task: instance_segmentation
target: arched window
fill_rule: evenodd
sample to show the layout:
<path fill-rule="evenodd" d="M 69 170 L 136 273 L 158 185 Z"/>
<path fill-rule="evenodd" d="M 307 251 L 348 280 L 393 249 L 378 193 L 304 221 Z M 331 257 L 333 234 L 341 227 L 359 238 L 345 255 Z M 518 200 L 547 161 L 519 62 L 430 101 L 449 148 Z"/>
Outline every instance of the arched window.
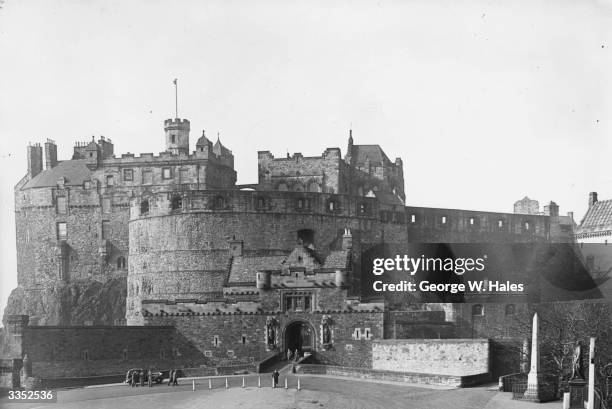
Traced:
<path fill-rule="evenodd" d="M 278 191 L 288 191 L 288 188 L 286 184 L 284 183 L 280 183 L 277 188 Z"/>
<path fill-rule="evenodd" d="M 145 199 L 146 200 L 141 201 L 140 206 L 140 213 L 141 215 L 146 214 L 149 212 L 149 201 Z"/>
<path fill-rule="evenodd" d="M 119 256 L 117 259 L 117 268 L 120 269 L 125 269 L 126 265 L 126 260 L 124 256 Z"/>
<path fill-rule="evenodd" d="M 257 209 L 262 210 L 264 209 L 266 205 L 266 201 L 264 197 L 262 196 L 258 196 L 257 198 L 256 207 Z"/>
<path fill-rule="evenodd" d="M 214 205 L 215 209 L 224 209 L 226 206 L 226 199 L 222 196 L 216 196 L 214 200 Z"/>
<path fill-rule="evenodd" d="M 475 316 L 483 316 L 484 314 L 484 310 L 482 305 L 478 304 L 472 306 L 472 315 Z"/>
<path fill-rule="evenodd" d="M 309 184 L 308 189 L 309 192 L 320 192 L 321 190 L 318 183 L 314 182 L 313 182 Z"/>
<path fill-rule="evenodd" d="M 338 202 L 334 199 L 330 199 L 327 203 L 327 211 L 332 212 L 334 212 L 339 210 Z"/>
<path fill-rule="evenodd" d="M 182 209 L 182 197 L 178 195 L 174 196 L 173 195 L 171 202 L 171 209 L 174 210 L 178 210 Z"/>
<path fill-rule="evenodd" d="M 508 304 L 505 309 L 505 314 L 506 316 L 515 315 L 516 311 L 516 308 L 514 304 Z"/>

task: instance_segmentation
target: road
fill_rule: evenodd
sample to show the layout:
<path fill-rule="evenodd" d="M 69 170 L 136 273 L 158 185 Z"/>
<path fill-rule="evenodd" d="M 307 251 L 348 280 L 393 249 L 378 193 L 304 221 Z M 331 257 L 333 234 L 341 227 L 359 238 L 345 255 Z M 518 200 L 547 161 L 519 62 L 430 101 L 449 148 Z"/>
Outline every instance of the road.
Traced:
<path fill-rule="evenodd" d="M 226 409 L 234 408 L 247 409 L 263 408 L 270 409 L 375 409 L 379 408 L 428 409 L 448 408 L 459 409 L 509 409 L 513 408 L 532 409 L 531 403 L 510 401 L 510 393 L 500 394 L 490 386 L 486 387 L 455 389 L 432 388 L 392 383 L 372 382 L 323 376 L 300 376 L 301 391 L 297 391 L 297 376 L 287 375 L 289 389 L 284 389 L 285 374 L 281 376 L 279 388 L 271 389 L 271 378 L 269 374 L 261 377 L 262 388 L 258 388 L 258 375 L 245 376 L 246 387 L 242 388 L 242 376 L 228 378 L 229 389 L 225 389 L 225 378 L 213 378 L 213 389 L 208 389 L 208 379 L 196 379 L 196 391 L 192 391 L 192 380 L 182 379 L 179 386 L 156 385 L 151 388 L 116 385 L 58 390 L 58 403 L 14 403 L 5 398 L 0 399 L 0 407 L 9 409 L 60 408 L 70 409 L 87 408 L 100 409 L 104 408 L 113 409 L 129 408 L 166 409 L 172 408 L 199 409 L 205 408 Z M 561 403 L 555 402 L 550 404 L 533 406 L 540 409 L 559 408 Z"/>

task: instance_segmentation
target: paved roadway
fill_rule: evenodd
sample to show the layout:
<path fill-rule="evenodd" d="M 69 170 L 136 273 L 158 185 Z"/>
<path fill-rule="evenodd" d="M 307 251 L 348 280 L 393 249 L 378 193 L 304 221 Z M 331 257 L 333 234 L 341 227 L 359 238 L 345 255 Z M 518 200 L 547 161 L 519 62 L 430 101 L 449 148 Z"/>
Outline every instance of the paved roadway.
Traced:
<path fill-rule="evenodd" d="M 213 378 L 213 389 L 208 390 L 208 379 L 196 379 L 196 390 L 192 392 L 192 380 L 180 379 L 180 386 L 156 385 L 152 388 L 115 385 L 58 390 L 58 403 L 50 404 L 9 402 L 7 398 L 0 399 L 0 407 L 9 409 L 58 408 L 74 409 L 87 408 L 99 409 L 106 408 L 113 409 L 128 408 L 167 409 L 171 408 L 200 409 L 206 408 L 223 409 L 237 408 L 242 409 L 264 408 L 269 409 L 375 409 L 379 408 L 430 409 L 446 408 L 461 409 L 529 409 L 536 408 L 540 409 L 561 408 L 561 403 L 557 402 L 541 405 L 511 401 L 509 393 L 498 393 L 492 386 L 457 389 L 432 388 L 385 382 L 373 382 L 324 376 L 299 376 L 302 390 L 296 391 L 297 379 L 294 375 L 287 376 L 289 389 L 284 389 L 285 375 L 281 375 L 279 388 L 272 390 L 270 374 L 261 377 L 262 387 L 257 387 L 258 375 L 245 376 L 246 388 L 242 388 L 242 376 L 228 377 L 229 389 L 225 389 L 225 378 Z"/>

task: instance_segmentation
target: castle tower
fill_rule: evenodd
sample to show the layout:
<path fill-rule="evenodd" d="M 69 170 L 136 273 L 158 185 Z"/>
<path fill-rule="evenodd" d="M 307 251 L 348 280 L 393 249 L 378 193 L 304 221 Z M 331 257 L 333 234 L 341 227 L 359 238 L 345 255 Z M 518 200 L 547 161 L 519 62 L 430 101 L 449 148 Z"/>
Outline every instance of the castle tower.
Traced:
<path fill-rule="evenodd" d="M 186 119 L 174 118 L 176 119 L 168 119 L 164 121 L 164 126 L 166 145 L 166 151 L 167 151 L 175 155 L 182 154 L 189 154 L 189 140 L 190 122 Z"/>

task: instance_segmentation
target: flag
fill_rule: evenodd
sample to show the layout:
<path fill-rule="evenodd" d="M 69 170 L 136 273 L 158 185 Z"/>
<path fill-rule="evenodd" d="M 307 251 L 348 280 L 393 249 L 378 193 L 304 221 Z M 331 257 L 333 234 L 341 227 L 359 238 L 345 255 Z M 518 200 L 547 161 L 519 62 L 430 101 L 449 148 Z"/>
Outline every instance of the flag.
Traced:
<path fill-rule="evenodd" d="M 177 85 L 177 80 L 176 77 L 173 81 L 174 85 Z"/>

